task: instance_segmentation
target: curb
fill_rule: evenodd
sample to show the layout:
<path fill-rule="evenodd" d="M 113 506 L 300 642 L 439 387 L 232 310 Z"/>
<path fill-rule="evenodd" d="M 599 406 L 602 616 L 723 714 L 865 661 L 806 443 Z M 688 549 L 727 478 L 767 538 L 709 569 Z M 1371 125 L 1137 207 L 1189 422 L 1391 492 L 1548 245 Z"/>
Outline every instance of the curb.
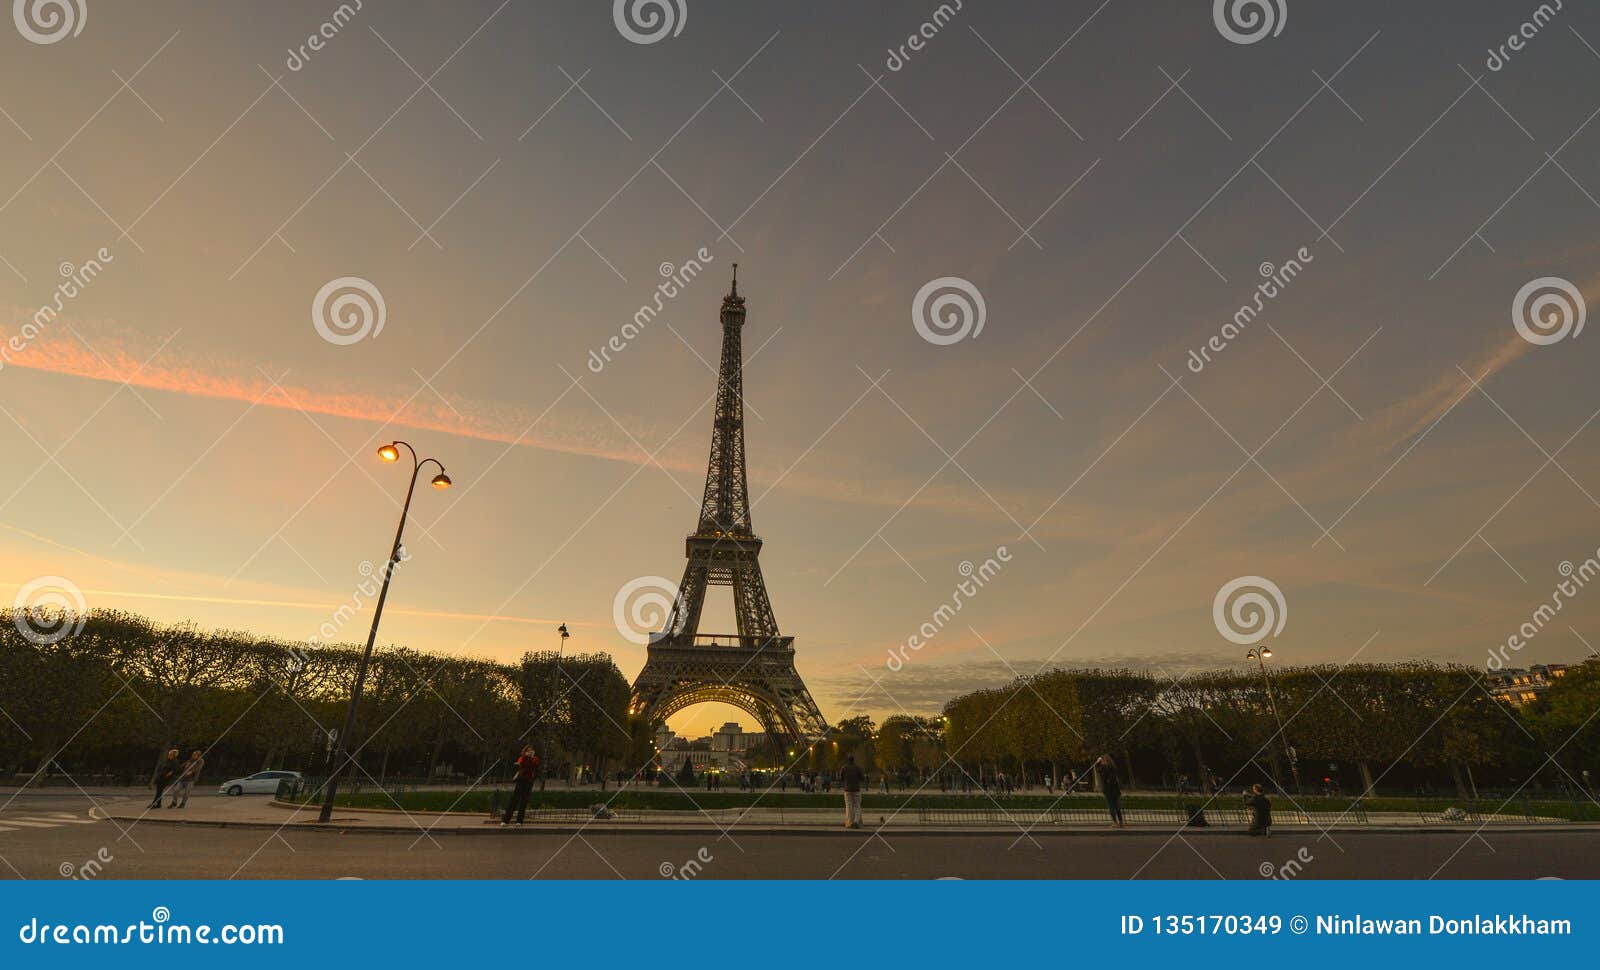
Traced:
<path fill-rule="evenodd" d="M 477 836 L 605 834 L 669 835 L 724 834 L 725 829 L 706 823 L 685 823 L 678 825 L 636 825 L 558 823 L 504 828 L 490 822 L 474 828 L 429 828 L 419 825 L 364 824 L 358 821 L 336 820 L 326 825 L 314 822 L 268 822 L 146 818 L 112 815 L 112 820 L 145 824 L 280 831 L 285 829 L 351 834 L 412 834 Z M 1130 835 L 1164 835 L 1179 832 L 1189 837 L 1210 835 L 1238 837 L 1247 835 L 1245 828 L 1212 826 L 1205 829 L 1173 828 L 1159 826 L 1129 827 L 1118 832 L 1107 828 L 1070 828 L 1040 825 L 1022 832 L 1018 827 L 970 826 L 945 828 L 929 826 L 865 827 L 852 835 L 839 826 L 800 826 L 738 825 L 737 835 L 770 835 L 868 838 L 887 829 L 897 836 L 1061 836 L 1114 838 Z M 1300 835 L 1338 834 L 1429 835 L 1447 834 L 1472 835 L 1486 828 L 1498 833 L 1541 833 L 1600 832 L 1600 824 L 1495 825 L 1489 826 L 1348 826 L 1318 829 L 1309 825 L 1278 829 L 1279 839 Z"/>

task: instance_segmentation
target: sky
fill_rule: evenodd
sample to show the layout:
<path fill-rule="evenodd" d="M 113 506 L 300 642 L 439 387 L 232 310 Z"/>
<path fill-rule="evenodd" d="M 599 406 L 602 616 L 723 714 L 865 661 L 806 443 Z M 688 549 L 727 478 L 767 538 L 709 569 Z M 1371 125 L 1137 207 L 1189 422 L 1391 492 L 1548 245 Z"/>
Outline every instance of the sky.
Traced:
<path fill-rule="evenodd" d="M 607 652 L 633 677 L 698 515 L 721 333 L 716 314 L 735 261 L 747 305 L 745 382 L 752 513 L 774 611 L 827 718 L 936 712 L 948 697 L 1050 666 L 1128 665 L 1171 680 L 1243 664 L 1255 601 L 1279 663 L 1426 660 L 1483 665 L 1600 545 L 1597 354 L 1579 316 L 1600 293 L 1599 16 L 1589 7 L 1479 2 L 1101 2 L 663 3 L 229 4 L 69 0 L 66 25 L 15 18 L 0 39 L 0 448 L 0 595 L 79 594 L 84 604 L 294 639 L 320 636 L 389 544 L 407 476 L 373 452 L 397 437 L 445 463 L 455 487 L 417 494 L 380 642 L 511 661 L 572 631 L 566 650 Z M 1573 594 L 1506 663 L 1574 662 L 1600 640 L 1600 590 Z M 688 734 L 748 716 L 708 704 L 673 719 Z M 1225 589 L 1265 592 L 1239 615 L 1215 609 Z M 370 618 L 363 603 L 332 639 L 360 642 Z M 725 589 L 701 629 L 733 628 Z"/>

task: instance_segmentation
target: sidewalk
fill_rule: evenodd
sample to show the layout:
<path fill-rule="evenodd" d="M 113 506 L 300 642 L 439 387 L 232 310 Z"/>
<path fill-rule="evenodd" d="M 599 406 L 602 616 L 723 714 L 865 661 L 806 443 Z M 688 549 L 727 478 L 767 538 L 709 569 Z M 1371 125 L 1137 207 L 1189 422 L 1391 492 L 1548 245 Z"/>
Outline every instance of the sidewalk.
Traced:
<path fill-rule="evenodd" d="M 654 812 L 627 819 L 585 819 L 582 812 L 565 813 L 558 821 L 529 821 L 527 825 L 504 827 L 484 814 L 407 812 L 397 810 L 337 809 L 328 825 L 317 822 L 319 806 L 293 805 L 262 796 L 224 797 L 194 798 L 185 809 L 150 809 L 142 797 L 105 801 L 98 813 L 122 823 L 188 824 L 269 829 L 285 828 L 397 834 L 452 834 L 601 833 L 678 834 L 735 829 L 739 834 L 828 835 L 841 833 L 842 809 L 731 809 L 700 812 Z M 978 824 L 933 824 L 921 822 L 913 811 L 891 817 L 885 812 L 866 812 L 864 834 L 883 826 L 899 834 L 953 834 L 1116 835 L 1105 823 L 1040 823 L 1023 810 L 1010 821 Z M 1281 812 L 1274 825 L 1274 833 L 1367 832 L 1474 832 L 1484 824 L 1425 822 L 1412 813 L 1369 813 L 1367 823 L 1312 825 Z M 1530 824 L 1519 815 L 1491 822 L 1494 831 L 1555 831 L 1600 830 L 1597 824 L 1551 822 Z M 1172 824 L 1129 824 L 1122 833 L 1169 833 L 1176 829 Z M 1216 825 L 1203 829 L 1182 829 L 1187 834 L 1242 834 L 1242 827 Z"/>

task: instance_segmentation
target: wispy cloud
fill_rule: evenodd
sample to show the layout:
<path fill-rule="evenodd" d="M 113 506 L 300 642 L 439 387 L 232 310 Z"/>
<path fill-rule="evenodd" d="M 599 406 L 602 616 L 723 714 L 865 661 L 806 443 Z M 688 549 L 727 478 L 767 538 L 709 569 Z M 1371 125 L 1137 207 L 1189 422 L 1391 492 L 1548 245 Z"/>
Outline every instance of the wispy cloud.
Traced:
<path fill-rule="evenodd" d="M 655 465 L 691 476 L 703 475 L 701 424 L 692 423 L 655 456 L 644 451 L 667 439 L 680 423 L 618 415 L 626 431 L 609 417 L 584 411 L 580 394 L 545 414 L 527 407 L 451 394 L 446 401 L 431 393 L 398 396 L 359 389 L 331 391 L 324 387 L 275 379 L 238 362 L 190 359 L 171 346 L 151 361 L 128 344 L 98 337 L 92 349 L 80 340 L 58 336 L 34 342 L 7 357 L 7 366 L 218 401 L 233 401 L 387 426 L 391 425 L 636 465 Z M 751 465 L 751 482 L 840 503 L 895 508 L 912 496 L 907 505 L 987 520 L 1004 518 L 993 503 L 967 489 L 898 476 L 889 480 L 865 473 L 856 461 L 844 470 L 837 459 L 823 462 L 821 450 L 796 454 L 794 459 Z M 1001 494 L 997 500 L 1019 510 L 1040 499 L 1033 494 Z M 827 464 L 838 475 L 817 475 L 797 466 Z M 16 319 L 22 312 L 12 307 L 8 314 Z M 702 422 L 710 423 L 709 406 Z M 10 335 L 0 330 L 0 343 Z"/>

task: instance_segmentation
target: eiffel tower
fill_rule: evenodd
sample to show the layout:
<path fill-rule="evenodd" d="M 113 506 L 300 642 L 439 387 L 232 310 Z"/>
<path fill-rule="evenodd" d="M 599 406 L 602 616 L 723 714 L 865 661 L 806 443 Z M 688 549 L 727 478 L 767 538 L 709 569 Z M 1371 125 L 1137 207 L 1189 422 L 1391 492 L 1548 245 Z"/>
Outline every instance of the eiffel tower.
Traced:
<path fill-rule="evenodd" d="M 631 711 L 652 727 L 691 705 L 721 701 L 756 717 L 771 738 L 787 737 L 791 743 L 807 743 L 824 737 L 829 727 L 794 666 L 793 637 L 780 635 L 759 566 L 762 541 L 752 532 L 746 470 L 742 381 L 742 330 L 746 319 L 745 300 L 737 292 L 737 267 L 735 263 L 731 290 L 721 303 L 722 352 L 706 484 L 697 528 L 685 541 L 687 562 L 672 611 L 662 632 L 652 634 L 647 647 L 647 660 L 632 689 Z M 708 585 L 731 585 L 738 633 L 702 635 L 698 627 Z"/>

